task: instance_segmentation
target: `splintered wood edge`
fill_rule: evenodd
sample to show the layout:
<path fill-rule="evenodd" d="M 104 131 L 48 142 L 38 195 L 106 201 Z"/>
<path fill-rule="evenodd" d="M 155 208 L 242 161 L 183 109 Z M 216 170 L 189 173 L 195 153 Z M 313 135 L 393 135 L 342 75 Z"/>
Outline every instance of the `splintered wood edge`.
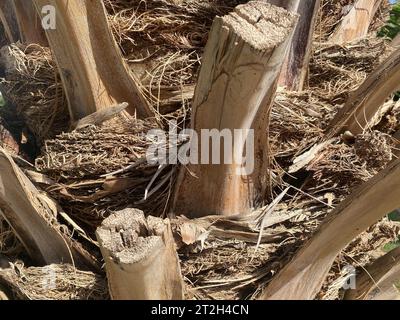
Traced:
<path fill-rule="evenodd" d="M 249 3 L 237 6 L 233 12 L 221 18 L 223 26 L 227 27 L 232 31 L 252 48 L 261 51 L 267 51 L 275 47 L 280 43 L 285 41 L 292 30 L 298 18 L 297 14 L 290 12 L 280 7 L 275 6 L 265 2 L 257 1 L 251 1 Z"/>
<path fill-rule="evenodd" d="M 142 211 L 135 209 L 125 209 L 114 214 L 104 220 L 102 226 L 98 228 L 96 234 L 101 246 L 107 250 L 114 262 L 124 264 L 135 264 L 148 259 L 152 256 L 158 254 L 164 247 L 163 239 L 161 235 L 165 228 L 162 218 L 148 217 L 147 219 Z"/>

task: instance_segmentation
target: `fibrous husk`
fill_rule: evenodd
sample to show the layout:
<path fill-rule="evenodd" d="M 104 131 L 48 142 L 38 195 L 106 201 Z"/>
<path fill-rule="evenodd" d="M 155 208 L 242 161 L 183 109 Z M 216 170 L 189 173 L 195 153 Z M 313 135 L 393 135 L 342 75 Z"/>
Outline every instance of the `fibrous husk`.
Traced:
<path fill-rule="evenodd" d="M 165 215 L 170 194 L 175 176 L 177 165 L 172 164 L 163 166 L 148 161 L 147 152 L 157 141 L 151 140 L 147 134 L 150 130 L 157 128 L 157 124 L 153 121 L 130 120 L 124 123 L 122 119 L 118 124 L 111 122 L 96 126 L 90 126 L 68 133 L 61 134 L 52 140 L 47 140 L 40 156 L 36 161 L 36 169 L 50 178 L 54 182 L 40 185 L 47 191 L 73 216 L 88 226 L 93 231 L 111 211 L 123 209 L 129 206 L 134 206 L 154 215 Z"/>
<path fill-rule="evenodd" d="M 7 99 L 11 103 L 16 116 L 22 118 L 32 134 L 36 137 L 37 142 L 40 144 L 44 139 L 52 137 L 69 128 L 69 114 L 66 100 L 60 78 L 49 48 L 42 47 L 38 45 L 34 44 L 26 46 L 21 44 L 12 44 L 1 49 L 0 56 L 0 63 L 5 69 L 5 78 L 0 81 L 3 93 Z"/>
<path fill-rule="evenodd" d="M 282 90 L 278 92 L 271 111 L 271 120 L 269 128 L 269 136 L 272 153 L 277 161 L 281 162 L 282 158 L 290 161 L 299 154 L 317 142 L 323 135 L 323 130 L 327 123 L 334 107 L 314 94 L 310 91 L 298 92 L 290 92 Z"/>
<path fill-rule="evenodd" d="M 379 131 L 372 131 L 355 137 L 355 142 L 350 145 L 345 143 L 339 138 L 335 139 L 318 153 L 307 167 L 307 170 L 312 174 L 312 178 L 309 182 L 309 190 L 313 195 L 317 195 L 327 191 L 332 192 L 339 198 L 348 195 L 353 188 L 370 179 L 386 166 L 393 158 L 392 148 L 394 147 L 394 141 L 390 136 Z"/>
<path fill-rule="evenodd" d="M 105 3 L 109 13 L 109 19 L 114 35 L 122 50 L 123 54 L 134 73 L 140 78 L 142 84 L 145 88 L 146 95 L 154 108 L 157 114 L 164 114 L 183 107 L 187 109 L 193 94 L 193 90 L 197 80 L 197 75 L 201 62 L 201 58 L 213 20 L 217 15 L 222 16 L 232 11 L 235 6 L 246 1 L 242 0 L 184 0 L 180 1 L 166 0 L 154 0 L 150 1 L 136 0 L 106 0 Z"/>
<path fill-rule="evenodd" d="M 17 237 L 8 223 L 4 219 L 0 213 L 0 253 L 6 256 L 11 258 L 15 258 L 20 255 L 24 253 L 24 249 L 21 243 Z"/>
<path fill-rule="evenodd" d="M 363 83 L 366 78 L 393 50 L 385 39 L 373 37 L 369 37 L 344 45 L 345 46 L 333 45 L 328 43 L 318 44 L 314 52 L 310 66 L 310 75 L 309 84 L 310 88 L 314 93 L 332 104 L 337 105 L 343 104 L 347 99 L 349 92 L 355 90 Z"/>
<path fill-rule="evenodd" d="M 71 265 L 50 265 L 43 267 L 26 267 L 20 262 L 11 264 L 11 268 L 5 269 L 0 269 L 0 283 L 6 286 L 13 294 L 15 299 L 22 300 L 101 300 L 108 299 L 108 290 L 106 281 L 104 277 L 91 272 L 83 271 L 78 270 Z"/>
<path fill-rule="evenodd" d="M 152 144 L 146 137 L 146 133 L 158 127 L 153 121 L 129 120 L 117 123 L 109 123 L 97 126 L 93 125 L 67 133 L 61 134 L 50 140 L 46 140 L 42 150 L 42 155 L 36 159 L 36 168 L 50 177 L 57 180 L 61 178 L 68 179 L 80 179 L 97 178 L 103 175 L 122 168 L 138 160 L 142 157 L 146 155 L 147 148 Z"/>
<path fill-rule="evenodd" d="M 398 101 L 394 101 L 396 102 L 393 102 L 392 106 L 384 115 L 380 121 L 374 128 L 376 130 L 392 135 L 399 131 L 400 129 L 400 102 Z"/>

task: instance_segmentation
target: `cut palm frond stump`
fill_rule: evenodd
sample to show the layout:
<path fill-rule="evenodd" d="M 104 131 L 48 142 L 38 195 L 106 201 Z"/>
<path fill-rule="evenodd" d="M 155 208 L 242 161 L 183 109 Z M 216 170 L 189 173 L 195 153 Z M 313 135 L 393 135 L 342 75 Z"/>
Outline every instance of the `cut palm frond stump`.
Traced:
<path fill-rule="evenodd" d="M 86 116 L 101 109 L 125 102 L 129 104 L 128 111 L 132 114 L 145 118 L 153 115 L 146 100 L 143 96 L 136 80 L 127 68 L 109 27 L 103 2 L 98 0 L 92 1 L 76 0 L 72 1 L 64 0 L 33 0 L 40 13 L 43 6 L 52 5 L 56 11 L 57 28 L 45 30 L 55 56 L 69 104 L 71 119 L 77 121 Z"/>
<path fill-rule="evenodd" d="M 192 138 L 190 149 L 191 156 L 198 150 L 198 164 L 190 164 L 181 170 L 176 187 L 173 211 L 178 215 L 182 214 L 192 218 L 209 215 L 231 215 L 248 212 L 267 198 L 270 180 L 269 174 L 270 158 L 267 135 L 270 119 L 271 106 L 274 100 L 279 76 L 284 58 L 289 47 L 297 19 L 296 15 L 285 10 L 260 1 L 252 1 L 237 7 L 234 12 L 221 18 L 217 17 L 214 22 L 205 51 L 201 70 L 193 101 L 192 128 L 197 132 L 199 139 Z M 225 142 L 226 147 L 224 156 L 217 159 L 221 146 L 212 150 L 209 144 L 211 137 L 200 134 L 205 128 L 221 134 L 221 140 L 224 131 L 233 135 L 234 131 L 239 131 L 240 136 L 235 134 L 235 141 Z M 246 152 L 251 155 L 243 162 Z"/>
<path fill-rule="evenodd" d="M 150 216 L 146 219 L 142 211 L 135 209 L 126 209 L 109 216 L 97 230 L 97 236 L 105 262 L 110 293 L 112 299 L 121 300 L 178 300 L 183 299 L 183 283 L 177 254 L 175 248 L 175 244 L 170 225 L 168 221 Z"/>
<path fill-rule="evenodd" d="M 331 137 L 349 130 L 353 134 L 359 134 L 371 128 L 377 124 L 375 120 L 386 100 L 400 88 L 400 49 L 397 49 L 377 68 L 368 77 L 358 89 L 351 93 L 345 105 L 337 114 L 327 129 L 327 136 Z"/>
<path fill-rule="evenodd" d="M 356 0 L 354 4 L 351 7 L 347 15 L 343 19 L 330 37 L 329 41 L 335 44 L 342 45 L 349 42 L 359 39 L 367 35 L 370 26 L 376 13 L 380 6 L 383 0 Z"/>

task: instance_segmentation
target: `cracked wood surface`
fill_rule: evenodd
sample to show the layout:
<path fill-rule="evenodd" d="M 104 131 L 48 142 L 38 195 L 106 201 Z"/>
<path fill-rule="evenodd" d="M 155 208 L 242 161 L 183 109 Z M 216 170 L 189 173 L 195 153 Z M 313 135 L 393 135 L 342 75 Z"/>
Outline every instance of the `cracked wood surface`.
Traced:
<path fill-rule="evenodd" d="M 117 300 L 183 300 L 183 282 L 177 253 L 175 247 L 175 243 L 169 221 L 150 216 L 146 218 L 141 210 L 134 209 L 125 209 L 114 214 L 107 218 L 97 230 L 96 235 L 104 258 L 111 297 Z"/>
<path fill-rule="evenodd" d="M 270 107 L 275 95 L 279 73 L 290 42 L 297 18 L 295 14 L 263 2 L 254 1 L 237 7 L 234 12 L 222 18 L 217 17 L 214 22 L 205 51 L 203 62 L 193 102 L 192 126 L 200 137 L 203 129 L 223 131 L 233 134 L 235 129 L 244 134 L 232 142 L 228 140 L 227 146 L 235 146 L 224 153 L 223 143 L 219 146 L 207 146 L 206 139 L 192 140 L 192 150 L 198 147 L 199 159 L 216 156 L 218 152 L 222 154 L 220 164 L 190 164 L 181 170 L 175 192 L 174 213 L 195 217 L 210 215 L 232 215 L 249 211 L 257 203 L 262 203 L 266 196 L 269 183 L 268 169 L 270 164 L 268 149 L 268 133 Z M 246 138 L 249 130 L 254 130 L 254 151 L 249 147 L 246 151 Z M 254 170 L 243 173 L 247 164 L 248 168 L 254 159 Z M 247 150 L 249 156 L 246 164 L 240 163 Z"/>

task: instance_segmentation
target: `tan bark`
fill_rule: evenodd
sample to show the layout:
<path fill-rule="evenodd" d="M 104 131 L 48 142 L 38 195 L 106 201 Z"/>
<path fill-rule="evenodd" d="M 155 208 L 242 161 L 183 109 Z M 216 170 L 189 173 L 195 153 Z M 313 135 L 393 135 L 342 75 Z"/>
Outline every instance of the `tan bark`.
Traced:
<path fill-rule="evenodd" d="M 397 160 L 371 180 L 363 185 L 339 206 L 335 211 L 330 214 L 330 218 L 321 226 L 317 232 L 305 245 L 295 257 L 272 281 L 266 289 L 262 296 L 263 299 L 313 299 L 320 290 L 327 275 L 337 255 L 356 237 L 386 214 L 400 207 L 400 160 Z"/>
<path fill-rule="evenodd" d="M 349 12 L 343 19 L 334 32 L 330 38 L 329 41 L 335 44 L 342 45 L 349 42 L 359 39 L 367 35 L 369 28 L 376 13 L 379 7 L 383 0 L 357 0 L 354 5 Z"/>
<path fill-rule="evenodd" d="M 192 127 L 198 134 L 199 145 L 192 139 L 191 153 L 198 146 L 200 164 L 190 164 L 181 170 L 175 191 L 174 212 L 192 217 L 211 215 L 231 215 L 245 212 L 265 199 L 269 181 L 268 129 L 270 108 L 276 92 L 277 82 L 282 63 L 290 43 L 296 20 L 295 15 L 283 9 L 262 2 L 254 1 L 237 7 L 234 12 L 222 18 L 217 17 L 214 22 L 204 54 L 203 63 L 195 93 L 193 104 Z M 201 137 L 203 129 L 215 130 L 219 133 L 224 131 L 233 137 L 233 144 L 228 140 L 221 139 L 221 147 L 208 145 L 209 137 Z M 252 138 L 246 135 L 254 129 L 254 152 L 246 147 L 246 142 L 253 142 Z M 222 156 L 214 161 L 222 164 L 204 164 L 208 158 L 210 163 L 220 150 Z M 243 134 L 242 139 L 234 137 L 234 129 Z M 254 170 L 245 170 L 254 159 Z M 240 160 L 247 153 L 245 166 Z M 223 150 L 224 141 L 229 148 L 234 150 Z"/>
<path fill-rule="evenodd" d="M 127 209 L 118 212 L 106 219 L 96 233 L 105 262 L 111 298 L 117 300 L 178 300 L 183 299 L 183 285 L 181 272 L 170 225 L 168 221 L 150 216 L 146 219 L 142 211 L 134 209 Z"/>
<path fill-rule="evenodd" d="M 34 5 L 33 0 L 13 0 L 14 7 L 17 20 L 23 44 L 24 43 L 30 44 L 34 43 L 43 46 L 48 46 L 48 42 L 43 27 L 42 29 L 41 21 L 37 13 Z"/>
<path fill-rule="evenodd" d="M 57 213 L 54 202 L 45 195 L 40 193 L 4 150 L 0 147 L 0 212 L 12 228 L 26 249 L 32 260 L 39 264 L 64 263 L 75 263 L 75 265 L 84 267 L 93 266 L 94 263 L 90 256 L 82 249 L 76 246 L 73 240 L 70 239 L 59 231 L 56 221 Z"/>
<path fill-rule="evenodd" d="M 374 123 L 374 119 L 380 112 L 381 108 L 390 95 L 400 88 L 400 49 L 397 49 L 392 55 L 373 72 L 357 90 L 351 93 L 345 105 L 337 114 L 327 129 L 327 136 L 332 137 L 348 130 L 355 134 L 362 133 L 364 129 L 371 127 Z"/>
<path fill-rule="evenodd" d="M 400 299 L 400 248 L 396 248 L 390 252 L 375 261 L 369 266 L 360 270 L 361 274 L 356 277 L 356 289 L 346 291 L 345 298 L 347 300 L 379 300 L 383 298 Z"/>
<path fill-rule="evenodd" d="M 0 3 L 0 21 L 2 24 L 4 28 L 5 34 L 9 43 L 14 43 L 21 39 L 21 36 L 19 31 L 18 24 L 15 14 L 13 3 L 13 0 L 1 0 Z"/>
<path fill-rule="evenodd" d="M 299 21 L 296 28 L 288 55 L 283 67 L 280 77 L 279 84 L 289 90 L 295 91 L 299 91 L 303 90 L 307 83 L 308 69 L 311 56 L 313 37 L 317 16 L 321 1 L 319 0 L 268 0 L 269 3 L 282 7 L 288 10 L 299 14 Z"/>
<path fill-rule="evenodd" d="M 48 39 L 58 65 L 69 104 L 72 120 L 76 121 L 101 109 L 117 104 L 125 102 L 129 103 L 128 112 L 132 114 L 136 113 L 140 117 L 147 117 L 152 115 L 149 105 L 140 90 L 138 81 L 134 79 L 123 60 L 122 56 L 109 27 L 103 2 L 99 0 L 34 0 L 39 12 L 46 5 L 52 5 L 56 10 L 56 28 L 46 30 Z"/>

